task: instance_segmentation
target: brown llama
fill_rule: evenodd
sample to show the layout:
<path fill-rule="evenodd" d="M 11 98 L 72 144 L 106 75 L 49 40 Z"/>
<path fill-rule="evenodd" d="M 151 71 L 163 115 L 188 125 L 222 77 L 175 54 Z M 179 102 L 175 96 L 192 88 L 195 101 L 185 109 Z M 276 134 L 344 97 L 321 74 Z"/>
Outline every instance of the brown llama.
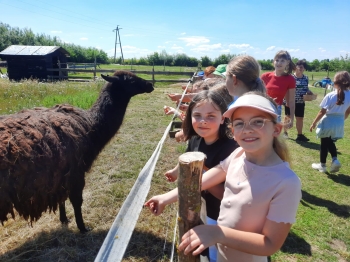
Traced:
<path fill-rule="evenodd" d="M 65 201 L 68 197 L 73 206 L 77 226 L 81 232 L 86 232 L 90 229 L 85 227 L 81 210 L 83 199 L 82 194 L 85 183 L 85 175 L 100 152 L 111 138 L 115 135 L 121 125 L 129 102 L 132 96 L 139 94 L 153 92 L 152 84 L 130 72 L 124 71 L 116 71 L 113 76 L 101 76 L 108 82 L 102 89 L 98 99 L 89 110 L 84 110 L 68 105 L 57 105 L 51 108 L 36 108 L 29 110 L 24 110 L 15 114 L 0 116 L 0 222 L 8 221 L 8 213 L 14 218 L 14 209 L 25 219 L 31 222 L 38 220 L 46 210 L 55 212 L 59 206 L 60 220 L 64 225 L 68 223 L 65 208 Z"/>

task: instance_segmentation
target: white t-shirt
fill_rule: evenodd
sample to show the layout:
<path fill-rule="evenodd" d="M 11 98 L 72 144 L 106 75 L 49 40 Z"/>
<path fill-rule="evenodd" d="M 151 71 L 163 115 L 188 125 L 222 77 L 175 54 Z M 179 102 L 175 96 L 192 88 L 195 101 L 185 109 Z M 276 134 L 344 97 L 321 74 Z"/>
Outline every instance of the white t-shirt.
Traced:
<path fill-rule="evenodd" d="M 290 223 L 294 223 L 296 219 L 296 213 L 301 197 L 301 184 L 300 180 L 294 172 L 289 168 L 289 164 L 286 162 L 273 166 L 259 166 L 247 161 L 243 148 L 237 148 L 230 156 L 219 163 L 223 170 L 227 173 L 226 178 L 224 195 L 221 203 L 218 221 L 218 225 L 248 232 L 261 233 L 266 219 L 277 222 Z M 267 257 L 248 254 L 218 244 L 218 261 L 240 261 L 238 262 L 252 261 L 256 262 L 267 261 Z"/>
<path fill-rule="evenodd" d="M 350 91 L 345 91 L 345 97 L 344 101 L 342 105 L 336 105 L 337 99 L 337 91 L 332 91 L 325 96 L 320 104 L 320 107 L 327 110 L 326 112 L 327 116 L 329 114 L 345 114 L 345 111 L 349 108 L 350 104 Z"/>

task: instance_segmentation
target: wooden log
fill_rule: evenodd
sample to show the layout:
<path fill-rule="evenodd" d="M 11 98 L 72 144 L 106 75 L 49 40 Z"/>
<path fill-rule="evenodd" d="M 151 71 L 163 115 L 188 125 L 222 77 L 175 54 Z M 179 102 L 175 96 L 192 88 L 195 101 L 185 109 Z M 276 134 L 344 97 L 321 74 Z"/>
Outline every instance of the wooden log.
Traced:
<path fill-rule="evenodd" d="M 188 152 L 183 154 L 179 158 L 179 166 L 178 189 L 179 216 L 178 220 L 179 232 L 179 241 L 181 241 L 182 236 L 190 229 L 200 224 L 201 198 L 201 185 L 203 164 L 206 157 L 202 152 Z M 184 255 L 184 252 L 179 252 L 179 262 L 200 262 L 200 256 L 192 256 L 192 254 Z"/>

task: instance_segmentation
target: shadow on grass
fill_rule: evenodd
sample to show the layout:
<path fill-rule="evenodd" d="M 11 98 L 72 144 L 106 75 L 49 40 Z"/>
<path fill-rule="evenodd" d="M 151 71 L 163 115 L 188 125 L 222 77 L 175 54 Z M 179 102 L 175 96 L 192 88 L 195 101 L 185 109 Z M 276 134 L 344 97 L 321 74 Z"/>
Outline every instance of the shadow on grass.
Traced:
<path fill-rule="evenodd" d="M 306 142 L 298 141 L 294 139 L 288 139 L 293 141 L 295 142 L 301 146 L 307 148 L 314 150 L 318 150 L 319 152 L 320 148 L 320 144 L 318 143 L 310 142 Z M 338 155 L 342 155 L 342 154 L 337 148 L 337 153 Z"/>
<path fill-rule="evenodd" d="M 33 238 L 29 239 L 21 245 L 19 245 L 11 250 L 0 255 L 0 261 L 16 262 L 23 261 L 37 262 L 52 261 L 94 261 L 95 258 L 108 232 L 106 231 L 95 231 L 93 230 L 85 234 L 81 234 L 79 231 L 70 229 L 64 226 L 55 230 L 39 232 Z M 29 227 L 28 230 L 32 230 Z"/>
<path fill-rule="evenodd" d="M 338 175 L 328 173 L 327 176 L 332 180 L 337 183 L 342 184 L 346 186 L 350 186 L 350 176 L 342 174 L 338 174 Z"/>
<path fill-rule="evenodd" d="M 350 216 L 350 206 L 348 205 L 339 205 L 336 203 L 332 201 L 324 199 L 318 197 L 308 193 L 308 192 L 302 190 L 302 199 L 301 203 L 305 206 L 312 208 L 312 207 L 307 204 L 307 203 L 319 206 L 325 207 L 332 213 L 338 216 L 339 217 L 345 218 L 349 218 Z"/>
<path fill-rule="evenodd" d="M 289 139 L 294 141 L 298 144 L 303 147 L 308 148 L 314 150 L 320 150 L 320 144 L 318 143 L 308 142 L 304 142 L 298 141 L 294 139 Z"/>
<path fill-rule="evenodd" d="M 293 233 L 291 229 L 282 247 L 281 248 L 281 252 L 285 253 L 294 254 L 300 254 L 310 256 L 312 255 L 311 248 L 310 244 L 307 242 L 302 238 Z"/>
<path fill-rule="evenodd" d="M 154 261 L 169 260 L 171 253 L 172 243 L 167 241 L 162 237 L 159 237 L 152 234 L 135 230 L 133 233 L 123 258 L 126 259 L 136 260 L 140 259 L 143 261 Z M 176 255 L 176 249 L 175 252 Z"/>
<path fill-rule="evenodd" d="M 81 261 L 85 262 L 90 261 L 94 261 L 107 234 L 107 230 L 99 231 L 93 230 L 85 234 L 81 234 L 77 229 L 72 230 L 66 227 L 50 231 L 40 232 L 36 234 L 33 238 L 27 240 L 25 243 L 14 248 L 10 251 L 0 254 L 0 261 L 15 262 L 20 262 L 24 261 L 29 262 L 65 261 L 74 262 Z M 165 242 L 164 238 L 161 238 L 149 233 L 134 231 L 133 234 L 123 258 L 140 261 L 160 261 L 170 257 L 172 244 L 173 243 Z M 2 251 L 7 251 L 3 249 Z"/>

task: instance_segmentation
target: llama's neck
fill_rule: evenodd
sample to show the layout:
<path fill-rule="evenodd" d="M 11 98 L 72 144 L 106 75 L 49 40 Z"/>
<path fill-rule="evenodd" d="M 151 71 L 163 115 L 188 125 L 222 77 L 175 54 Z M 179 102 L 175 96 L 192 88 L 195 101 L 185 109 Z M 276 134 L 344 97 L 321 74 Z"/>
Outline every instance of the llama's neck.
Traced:
<path fill-rule="evenodd" d="M 101 147 L 97 150 L 101 150 L 105 145 L 116 133 L 122 124 L 126 109 L 131 97 L 124 95 L 126 94 L 121 93 L 116 97 L 112 98 L 107 90 L 103 90 L 100 95 L 98 99 L 89 111 L 93 123 L 92 124 L 91 137 L 95 144 L 95 145 Z"/>

